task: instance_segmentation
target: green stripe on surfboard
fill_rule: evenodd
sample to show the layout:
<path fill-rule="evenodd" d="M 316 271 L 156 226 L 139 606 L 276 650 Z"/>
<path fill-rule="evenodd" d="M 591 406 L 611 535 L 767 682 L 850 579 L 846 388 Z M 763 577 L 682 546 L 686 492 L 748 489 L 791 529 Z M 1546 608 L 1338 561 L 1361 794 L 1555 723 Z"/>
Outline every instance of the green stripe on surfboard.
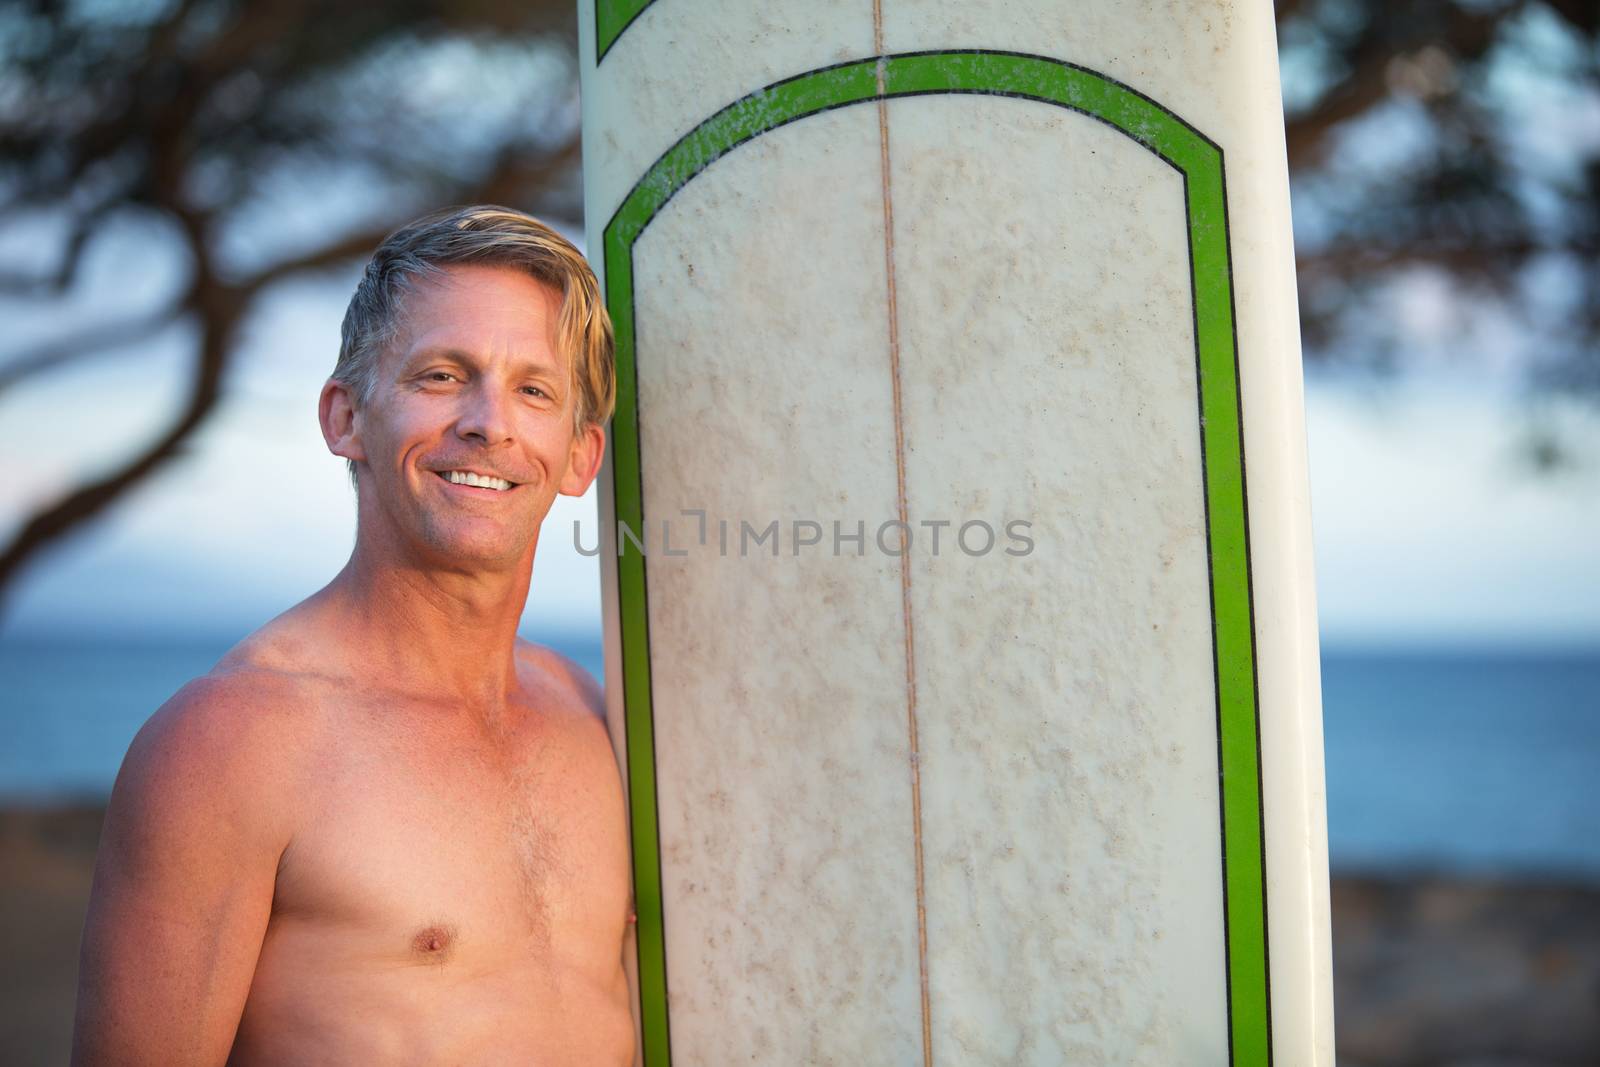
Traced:
<path fill-rule="evenodd" d="M 1110 125 L 1156 154 L 1184 176 L 1203 452 L 1219 744 L 1226 969 L 1230 1062 L 1237 1067 L 1267 1067 L 1271 1059 L 1260 753 L 1241 416 L 1222 150 L 1163 106 L 1098 73 L 1045 57 L 977 50 L 894 54 L 819 69 L 766 87 L 725 107 L 684 136 L 639 180 L 605 228 L 603 238 L 607 301 L 615 325 L 618 399 L 613 435 L 616 515 L 631 531 L 644 531 L 636 362 L 632 250 L 635 242 L 673 195 L 719 157 L 758 135 L 822 111 L 888 97 L 928 94 L 1006 95 L 1068 108 Z M 618 558 L 627 758 L 632 817 L 643 1052 L 648 1067 L 670 1064 L 665 953 L 644 557 L 636 550 Z"/>
<path fill-rule="evenodd" d="M 605 55 L 611 46 L 641 12 L 655 0 L 595 0 L 595 43 L 597 64 Z"/>

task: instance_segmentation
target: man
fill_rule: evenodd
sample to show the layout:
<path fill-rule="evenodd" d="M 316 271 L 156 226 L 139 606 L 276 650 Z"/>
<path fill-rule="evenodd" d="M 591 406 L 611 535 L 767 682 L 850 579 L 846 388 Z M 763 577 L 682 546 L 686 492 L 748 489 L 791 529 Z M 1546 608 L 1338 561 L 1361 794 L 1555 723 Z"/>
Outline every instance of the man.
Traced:
<path fill-rule="evenodd" d="M 614 396 L 611 332 L 593 274 L 573 246 L 534 219 L 502 208 L 475 207 L 425 218 L 389 236 L 368 266 L 345 318 L 339 362 L 321 394 L 320 421 L 330 451 L 348 460 L 357 489 L 358 531 L 350 562 L 327 587 L 256 632 L 160 710 L 131 745 L 111 798 L 84 938 L 74 1060 L 83 1065 L 316 1064 L 630 1064 L 634 1039 L 621 953 L 630 916 L 623 801 L 596 686 L 568 660 L 516 639 L 541 524 L 557 493 L 580 496 L 596 476 Z"/>

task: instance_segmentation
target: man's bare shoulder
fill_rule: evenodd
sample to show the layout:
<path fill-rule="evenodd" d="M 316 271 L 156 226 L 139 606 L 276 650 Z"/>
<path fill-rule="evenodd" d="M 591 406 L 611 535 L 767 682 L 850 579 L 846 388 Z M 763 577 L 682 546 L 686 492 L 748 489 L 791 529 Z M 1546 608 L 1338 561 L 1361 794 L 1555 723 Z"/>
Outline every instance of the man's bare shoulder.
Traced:
<path fill-rule="evenodd" d="M 213 775 L 228 771 L 246 776 L 251 766 L 266 767 L 289 753 L 289 741 L 301 733 L 309 712 L 305 681 L 290 675 L 245 664 L 221 665 L 185 685 L 152 716 L 137 736 L 128 756 L 128 762 L 158 762 L 171 772 L 193 762 L 212 769 Z"/>
<path fill-rule="evenodd" d="M 346 673 L 339 652 L 344 642 L 331 638 L 329 630 L 336 629 L 318 608 L 314 598 L 304 601 L 261 626 L 230 649 L 217 664 L 212 674 L 231 677 L 243 686 L 260 685 L 270 694 L 274 689 L 315 688 L 320 681 L 325 686 Z"/>
<path fill-rule="evenodd" d="M 100 843 L 83 944 L 79 1026 L 80 1062 L 158 1062 L 107 1050 L 159 1030 L 182 1005 L 188 1037 L 203 1028 L 222 1056 L 236 1027 L 272 906 L 278 868 L 309 814 L 308 785 L 315 779 L 314 749 L 305 736 L 307 707 L 300 679 L 225 658 L 214 670 L 186 684 L 153 715 L 134 738 L 113 788 Z"/>
<path fill-rule="evenodd" d="M 596 766 L 610 766 L 614 761 L 602 689 L 589 672 L 571 658 L 547 647 L 519 640 L 517 644 L 518 669 L 528 707 L 548 725 L 557 726 L 584 751 L 593 755 L 597 761 Z"/>
<path fill-rule="evenodd" d="M 292 630 L 273 623 L 251 635 L 227 653 L 210 672 L 189 682 L 153 714 L 132 742 L 118 778 L 117 793 L 125 806 L 156 808 L 197 800 L 202 793 L 222 804 L 227 797 L 256 798 L 263 805 L 297 778 L 307 755 L 316 750 L 315 735 L 321 732 L 327 682 L 316 674 L 296 669 L 292 657 Z"/>
<path fill-rule="evenodd" d="M 621 827 L 625 821 L 618 761 L 606 719 L 603 691 L 591 674 L 574 660 L 549 648 L 519 641 L 517 645 L 518 672 L 522 680 L 526 712 L 540 727 L 527 733 L 539 758 L 549 758 L 552 752 L 558 752 L 568 799 L 600 817 L 606 826 Z M 617 861 L 625 871 L 625 857 Z"/>
<path fill-rule="evenodd" d="M 603 725 L 605 717 L 605 704 L 602 690 L 591 674 L 573 659 L 550 648 L 519 639 L 516 648 L 519 670 L 524 680 L 524 686 L 534 693 L 557 697 L 551 710 L 583 718 L 593 719 Z"/>
<path fill-rule="evenodd" d="M 297 705 L 291 688 L 277 678 L 246 671 L 218 669 L 187 684 L 152 716 L 132 742 L 113 788 L 101 850 L 96 886 L 115 886 L 115 893 L 145 899 L 132 886 L 164 886 L 176 880 L 199 878 L 198 872 L 220 861 L 242 870 L 272 869 L 294 835 L 307 770 L 294 736 Z"/>
<path fill-rule="evenodd" d="M 149 724 L 165 731 L 202 736 L 218 733 L 220 740 L 233 746 L 246 746 L 257 752 L 276 735 L 290 736 L 301 730 L 314 715 L 318 704 L 318 678 L 267 664 L 232 658 L 232 652 L 211 671 L 189 682 L 154 714 Z"/>

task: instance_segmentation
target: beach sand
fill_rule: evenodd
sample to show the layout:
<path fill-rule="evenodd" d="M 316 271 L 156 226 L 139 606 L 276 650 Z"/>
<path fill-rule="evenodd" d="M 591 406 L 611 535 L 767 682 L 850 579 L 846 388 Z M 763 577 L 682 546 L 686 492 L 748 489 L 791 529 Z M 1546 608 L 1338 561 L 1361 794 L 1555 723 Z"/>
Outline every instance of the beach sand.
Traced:
<path fill-rule="evenodd" d="M 1600 887 L 1430 878 L 1337 877 L 1333 889 L 1337 1040 L 1341 1067 L 1564 1067 L 1600 1064 Z M 78 945 L 102 814 L 97 804 L 0 811 L 0 1059 L 16 1067 L 66 1064 L 69 1051 Z"/>
<path fill-rule="evenodd" d="M 18 1067 L 66 1065 L 69 1055 L 80 935 L 89 894 L 95 848 L 104 811 L 96 804 L 43 810 L 25 809 L 0 810 L 0 1060 Z"/>

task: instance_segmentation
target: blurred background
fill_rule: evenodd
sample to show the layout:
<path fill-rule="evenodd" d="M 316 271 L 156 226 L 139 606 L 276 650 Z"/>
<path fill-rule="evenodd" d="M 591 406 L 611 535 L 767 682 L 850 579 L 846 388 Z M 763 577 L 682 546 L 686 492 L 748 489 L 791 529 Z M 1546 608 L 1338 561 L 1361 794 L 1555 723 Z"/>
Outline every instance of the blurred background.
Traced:
<path fill-rule="evenodd" d="M 0 560 L 0 1058 L 13 1063 L 65 1063 L 81 923 L 103 803 L 129 740 L 150 712 L 253 627 L 321 586 L 344 562 L 353 538 L 353 495 L 317 432 L 314 398 L 335 357 L 339 322 L 362 259 L 393 225 L 441 204 L 494 200 L 544 216 L 582 244 L 576 34 L 568 0 L 388 0 L 380 6 L 297 0 L 18 0 L 0 7 Z M 1321 617 L 1340 1063 L 1350 1066 L 1600 1064 L 1600 557 L 1600 5 L 1591 0 L 1291 0 L 1277 4 L 1307 366 L 1307 401 Z M 595 542 L 594 497 L 560 501 L 545 529 L 523 632 L 600 672 L 598 566 L 573 550 L 573 524 Z"/>

